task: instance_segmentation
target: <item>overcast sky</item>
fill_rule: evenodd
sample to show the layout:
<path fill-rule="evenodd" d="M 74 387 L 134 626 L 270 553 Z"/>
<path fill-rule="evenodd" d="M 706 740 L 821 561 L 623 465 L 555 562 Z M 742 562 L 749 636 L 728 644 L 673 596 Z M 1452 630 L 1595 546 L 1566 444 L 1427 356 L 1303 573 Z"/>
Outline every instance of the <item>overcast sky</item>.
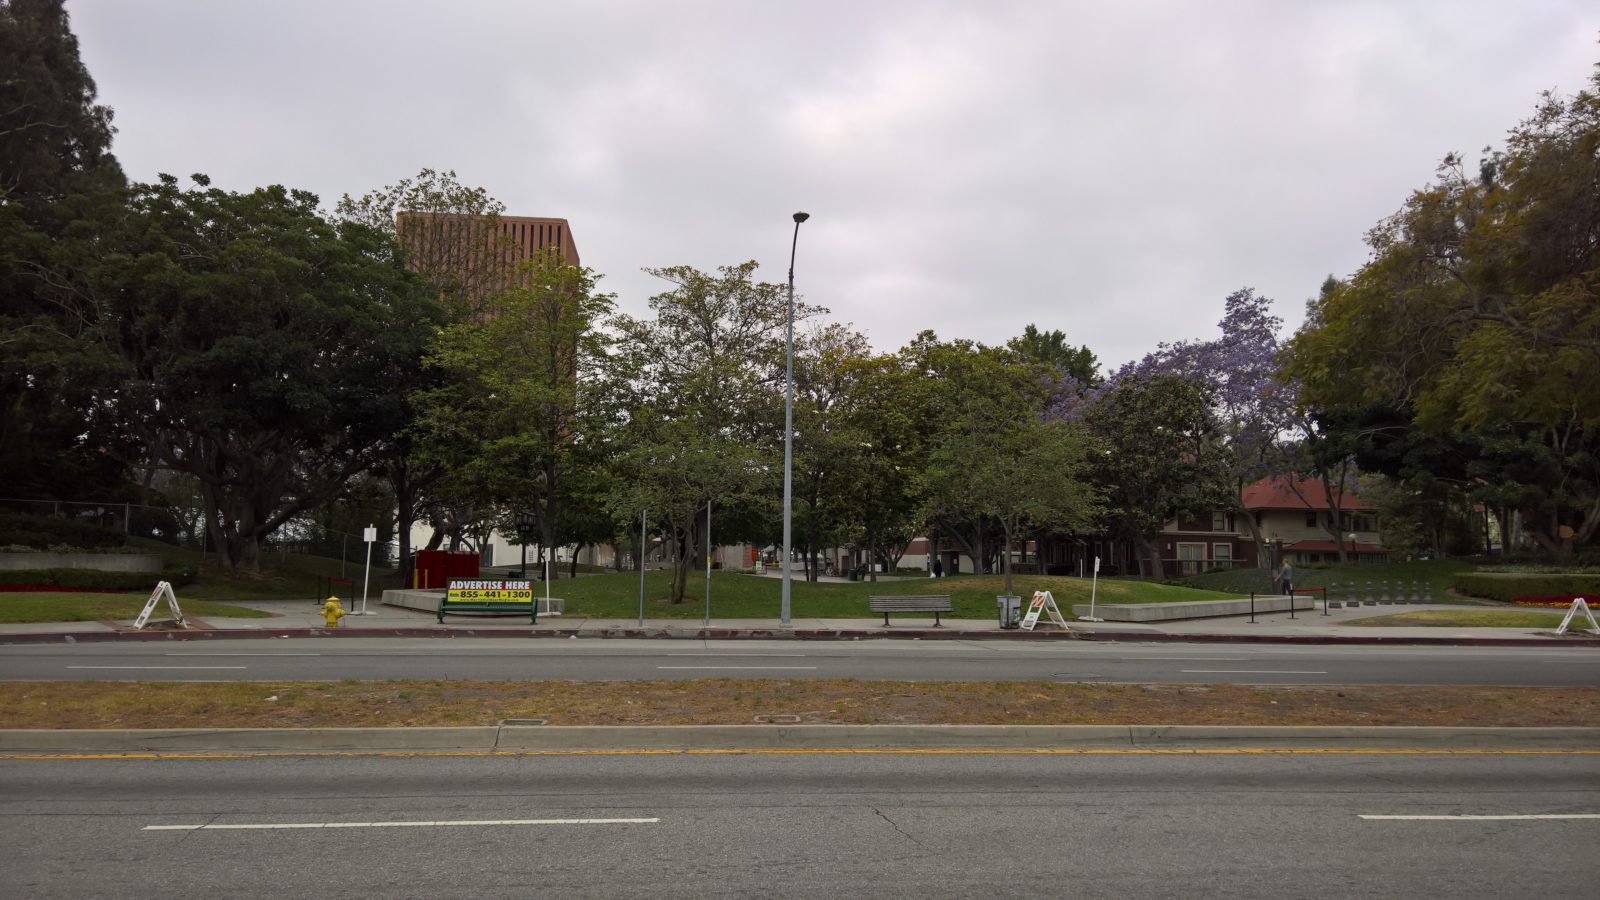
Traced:
<path fill-rule="evenodd" d="M 1575 0 L 1499 2 L 889 2 L 721 2 L 225 0 L 68 0 L 83 58 L 116 116 L 115 152 L 133 179 L 204 172 L 231 190 L 278 182 L 319 193 L 325 206 L 430 168 L 451 169 L 503 201 L 511 214 L 567 217 L 582 256 L 625 311 L 640 313 L 664 286 L 640 268 L 684 264 L 705 268 L 757 259 L 767 280 L 785 279 L 794 210 L 807 210 L 796 267 L 797 292 L 859 328 L 883 351 L 900 347 L 922 328 L 999 344 L 1031 323 L 1062 330 L 1113 366 L 1171 340 L 1212 336 L 1226 294 L 1246 284 L 1271 297 L 1292 328 L 1326 274 L 1349 274 L 1365 260 L 1364 233 L 1427 181 L 1446 152 L 1476 154 L 1533 110 L 1540 90 L 1578 91 L 1600 56 L 1600 4 Z"/>

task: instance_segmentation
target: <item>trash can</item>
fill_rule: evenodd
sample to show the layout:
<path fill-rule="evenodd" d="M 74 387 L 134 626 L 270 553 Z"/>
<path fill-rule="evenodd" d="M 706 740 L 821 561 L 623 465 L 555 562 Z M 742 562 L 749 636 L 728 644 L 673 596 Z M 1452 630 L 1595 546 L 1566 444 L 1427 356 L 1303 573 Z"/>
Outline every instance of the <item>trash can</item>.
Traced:
<path fill-rule="evenodd" d="M 1021 609 L 1022 598 L 1018 595 L 997 595 L 997 604 L 999 624 L 1002 629 L 1020 629 Z"/>

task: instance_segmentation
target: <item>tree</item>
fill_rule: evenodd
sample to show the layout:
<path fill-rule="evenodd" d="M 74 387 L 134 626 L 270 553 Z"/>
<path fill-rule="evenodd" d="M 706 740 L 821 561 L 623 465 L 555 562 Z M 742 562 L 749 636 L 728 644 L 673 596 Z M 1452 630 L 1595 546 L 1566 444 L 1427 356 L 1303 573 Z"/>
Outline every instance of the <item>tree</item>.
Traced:
<path fill-rule="evenodd" d="M 1311 305 L 1306 325 L 1291 344 L 1287 373 L 1301 382 L 1308 407 L 1324 410 L 1378 406 L 1403 410 L 1413 427 L 1434 435 L 1478 433 L 1475 444 L 1517 446 L 1518 453 L 1492 453 L 1476 461 L 1487 492 L 1516 507 L 1534 539 L 1551 554 L 1568 555 L 1600 534 L 1600 204 L 1595 203 L 1600 174 L 1600 79 L 1599 69 L 1590 88 L 1568 99 L 1546 94 L 1535 114 L 1512 131 L 1504 151 L 1489 151 L 1472 173 L 1457 154 L 1446 155 L 1434 183 L 1414 193 L 1401 210 L 1368 233 L 1373 257 L 1349 282 L 1334 285 Z"/>
<path fill-rule="evenodd" d="M 352 476 L 370 467 L 386 436 L 404 425 L 406 410 L 393 386 L 410 382 L 425 340 L 437 322 L 437 307 L 417 280 L 397 267 L 388 237 L 362 225 L 330 223 L 318 214 L 316 196 L 275 186 L 240 194 L 210 188 L 200 175 L 195 189 L 183 190 L 167 175 L 155 184 L 134 186 L 123 203 L 75 225 L 61 243 L 54 279 L 58 301 L 85 325 L 84 348 L 115 361 L 114 379 L 101 384 L 93 408 L 134 433 L 160 462 L 201 481 L 208 531 L 232 568 L 256 573 L 261 543 L 285 522 L 335 496 Z"/>
<path fill-rule="evenodd" d="M 418 175 L 355 198 L 344 195 L 335 208 L 338 217 L 390 235 L 400 263 L 423 279 L 437 295 L 450 322 L 478 321 L 485 317 L 492 295 L 514 284 L 504 273 L 508 253 L 503 243 L 491 239 L 504 206 L 483 188 L 460 184 L 454 171 L 439 172 L 425 167 Z M 456 550 L 487 508 L 472 501 L 470 487 L 444 483 L 454 469 L 435 453 L 427 458 L 416 451 L 417 430 L 404 428 L 391 435 L 381 454 L 379 468 L 393 487 L 397 511 L 400 558 L 404 566 L 411 556 L 411 527 L 424 518 L 434 526 L 428 549 L 437 549 L 447 537 Z M 400 391 L 408 400 L 416 392 L 442 388 L 443 373 L 435 367 L 420 372 L 426 383 Z"/>
<path fill-rule="evenodd" d="M 705 273 L 688 266 L 646 270 L 674 286 L 649 302 L 657 317 L 649 321 L 618 314 L 610 322 L 620 341 L 610 360 L 610 395 L 619 413 L 610 443 L 618 457 L 620 473 L 611 504 L 619 517 L 635 518 L 643 509 L 664 529 L 676 549 L 671 601 L 682 602 L 689 568 L 705 538 L 704 511 L 709 502 L 720 506 L 758 501 L 769 492 L 780 465 L 776 454 L 781 427 L 772 427 L 780 407 L 787 304 L 782 286 L 753 280 L 757 264 L 750 262 Z M 801 321 L 816 311 L 797 303 L 796 318 Z"/>
<path fill-rule="evenodd" d="M 122 172 L 110 151 L 113 113 L 109 107 L 95 103 L 96 85 L 81 60 L 62 0 L 3 0 L 0 5 L 0 77 L 0 198 L 30 207 L 36 220 L 43 209 L 75 193 L 122 186 Z"/>
<path fill-rule="evenodd" d="M 1222 336 L 1209 340 L 1163 344 L 1136 364 L 1123 367 L 1112 380 L 1135 376 L 1173 375 L 1205 384 L 1214 405 L 1222 448 L 1233 490 L 1226 507 L 1247 525 L 1258 548 L 1257 559 L 1266 565 L 1265 536 L 1243 503 L 1242 489 L 1265 476 L 1302 472 L 1320 477 L 1323 471 L 1315 467 L 1325 454 L 1294 453 L 1292 439 L 1299 429 L 1306 444 L 1318 437 L 1314 422 L 1296 414 L 1296 386 L 1280 377 L 1278 359 L 1281 348 L 1278 333 L 1283 321 L 1271 313 L 1272 301 L 1245 286 L 1224 300 L 1224 314 L 1218 325 Z M 1342 536 L 1335 534 L 1343 553 Z"/>
<path fill-rule="evenodd" d="M 1069 377 L 1081 384 L 1092 385 L 1100 383 L 1099 363 L 1095 355 L 1086 345 L 1074 348 L 1067 343 L 1065 334 L 1059 330 L 1040 332 L 1034 324 L 1028 324 L 1022 335 L 1012 338 L 1006 346 L 1024 359 L 1050 366 L 1061 376 Z"/>
<path fill-rule="evenodd" d="M 454 320 L 482 318 L 490 314 L 494 295 L 514 285 L 509 240 L 499 236 L 499 218 L 505 206 L 482 188 L 460 184 L 454 171 L 439 172 L 425 167 L 418 175 L 355 198 L 344 194 L 336 208 L 337 216 L 392 234 L 403 264 L 439 292 L 439 299 Z"/>
<path fill-rule="evenodd" d="M 919 477 L 926 463 L 926 446 L 934 428 L 923 383 L 906 354 L 861 357 L 847 363 L 851 385 L 838 409 L 841 425 L 834 500 L 845 545 L 853 547 L 891 573 L 918 533 L 922 500 Z M 876 581 L 876 570 L 869 568 L 869 577 Z"/>
<path fill-rule="evenodd" d="M 997 523 L 1004 538 L 1000 554 L 1006 594 L 1012 593 L 1011 551 L 1025 528 L 1059 527 L 1073 530 L 1088 526 L 1099 512 L 1097 491 L 1084 480 L 1091 441 L 1082 424 L 1044 417 L 1043 410 L 1052 379 L 1040 367 L 1029 365 L 1004 352 L 981 347 L 966 360 L 971 367 L 947 387 L 942 428 L 933 439 L 923 480 L 929 517 L 987 519 Z"/>
<path fill-rule="evenodd" d="M 807 580 L 816 581 L 820 574 L 814 564 L 818 551 L 827 546 L 842 546 L 850 536 L 851 512 L 859 507 L 854 501 L 851 470 L 870 435 L 858 429 L 862 423 L 850 415 L 859 398 L 861 383 L 868 371 L 862 364 L 871 354 L 866 337 L 839 324 L 828 324 L 797 336 L 794 375 L 795 390 L 794 489 L 796 531 Z"/>
<path fill-rule="evenodd" d="M 531 509 L 536 518 L 541 548 L 558 547 L 562 479 L 570 467 L 578 437 L 581 375 L 591 374 L 603 353 L 603 335 L 594 327 L 611 309 L 611 296 L 595 292 L 596 277 L 591 270 L 567 264 L 557 251 L 547 249 L 522 265 L 517 286 L 494 296 L 491 318 L 456 322 L 441 332 L 426 360 L 445 374 L 443 381 L 413 396 L 423 458 L 450 468 L 457 487 L 486 508 Z"/>
<path fill-rule="evenodd" d="M 69 220 L 86 205 L 85 194 L 122 187 L 122 172 L 110 150 L 112 112 L 95 101 L 95 84 L 81 61 L 60 0 L 0 0 L 0 231 L 0 464 L 11 496 L 105 500 L 128 499 L 128 465 L 143 458 L 126 434 L 93 416 L 93 391 L 109 360 L 75 351 L 82 324 L 52 299 L 50 259 Z"/>
<path fill-rule="evenodd" d="M 1209 389 L 1201 382 L 1172 375 L 1125 376 L 1084 408 L 1080 415 L 1103 446 L 1092 458 L 1091 479 L 1103 488 L 1113 524 L 1136 548 L 1142 576 L 1160 577 L 1162 570 L 1156 539 L 1166 522 L 1178 516 L 1198 514 L 1231 505 L 1235 493 Z"/>

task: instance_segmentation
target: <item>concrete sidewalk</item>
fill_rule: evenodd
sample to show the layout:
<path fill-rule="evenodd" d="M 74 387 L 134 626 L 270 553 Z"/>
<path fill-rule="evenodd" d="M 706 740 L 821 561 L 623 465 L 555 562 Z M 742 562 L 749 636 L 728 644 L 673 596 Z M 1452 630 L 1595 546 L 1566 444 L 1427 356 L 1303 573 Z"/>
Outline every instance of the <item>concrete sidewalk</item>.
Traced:
<path fill-rule="evenodd" d="M 1378 627 L 1349 625 L 1350 620 L 1420 610 L 1483 609 L 1449 604 L 1388 606 L 1276 613 L 1241 616 L 1148 623 L 1072 623 L 1069 632 L 1046 624 L 1031 632 L 1001 629 L 995 619 L 947 619 L 936 629 L 930 616 L 896 615 L 887 629 L 877 618 L 794 619 L 792 629 L 779 629 L 777 619 L 713 619 L 708 627 L 700 618 L 614 619 L 576 615 L 542 616 L 536 627 L 521 616 L 449 615 L 441 625 L 433 613 L 369 603 L 370 616 L 349 615 L 339 627 L 327 628 L 312 601 L 236 602 L 272 613 L 269 618 L 192 618 L 189 630 L 151 629 L 135 632 L 130 621 L 0 624 L 0 643 L 170 639 L 213 639 L 290 636 L 368 637 L 473 636 L 572 638 L 658 637 L 663 638 L 732 639 L 750 638 L 843 639 L 1091 640 L 1459 645 L 1593 645 L 1600 649 L 1600 637 L 1579 633 L 1561 637 L 1539 629 L 1432 627 Z"/>

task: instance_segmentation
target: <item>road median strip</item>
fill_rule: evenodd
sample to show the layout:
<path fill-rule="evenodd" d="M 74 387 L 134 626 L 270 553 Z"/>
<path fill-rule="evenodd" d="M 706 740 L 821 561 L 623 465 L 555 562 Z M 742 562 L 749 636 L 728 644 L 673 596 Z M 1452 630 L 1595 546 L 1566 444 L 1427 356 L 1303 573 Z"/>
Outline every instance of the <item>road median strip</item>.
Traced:
<path fill-rule="evenodd" d="M 1474 753 L 1537 752 L 1600 754 L 1600 728 L 1280 727 L 1240 726 L 818 726 L 507 726 L 447 729 L 400 728 L 0 730 L 0 753 L 15 757 L 47 755 L 51 758 L 183 758 L 195 755 L 316 754 L 399 752 L 421 755 L 448 752 L 487 755 L 554 755 L 591 753 L 864 752 L 960 752 L 1126 754 L 1272 752 Z"/>

